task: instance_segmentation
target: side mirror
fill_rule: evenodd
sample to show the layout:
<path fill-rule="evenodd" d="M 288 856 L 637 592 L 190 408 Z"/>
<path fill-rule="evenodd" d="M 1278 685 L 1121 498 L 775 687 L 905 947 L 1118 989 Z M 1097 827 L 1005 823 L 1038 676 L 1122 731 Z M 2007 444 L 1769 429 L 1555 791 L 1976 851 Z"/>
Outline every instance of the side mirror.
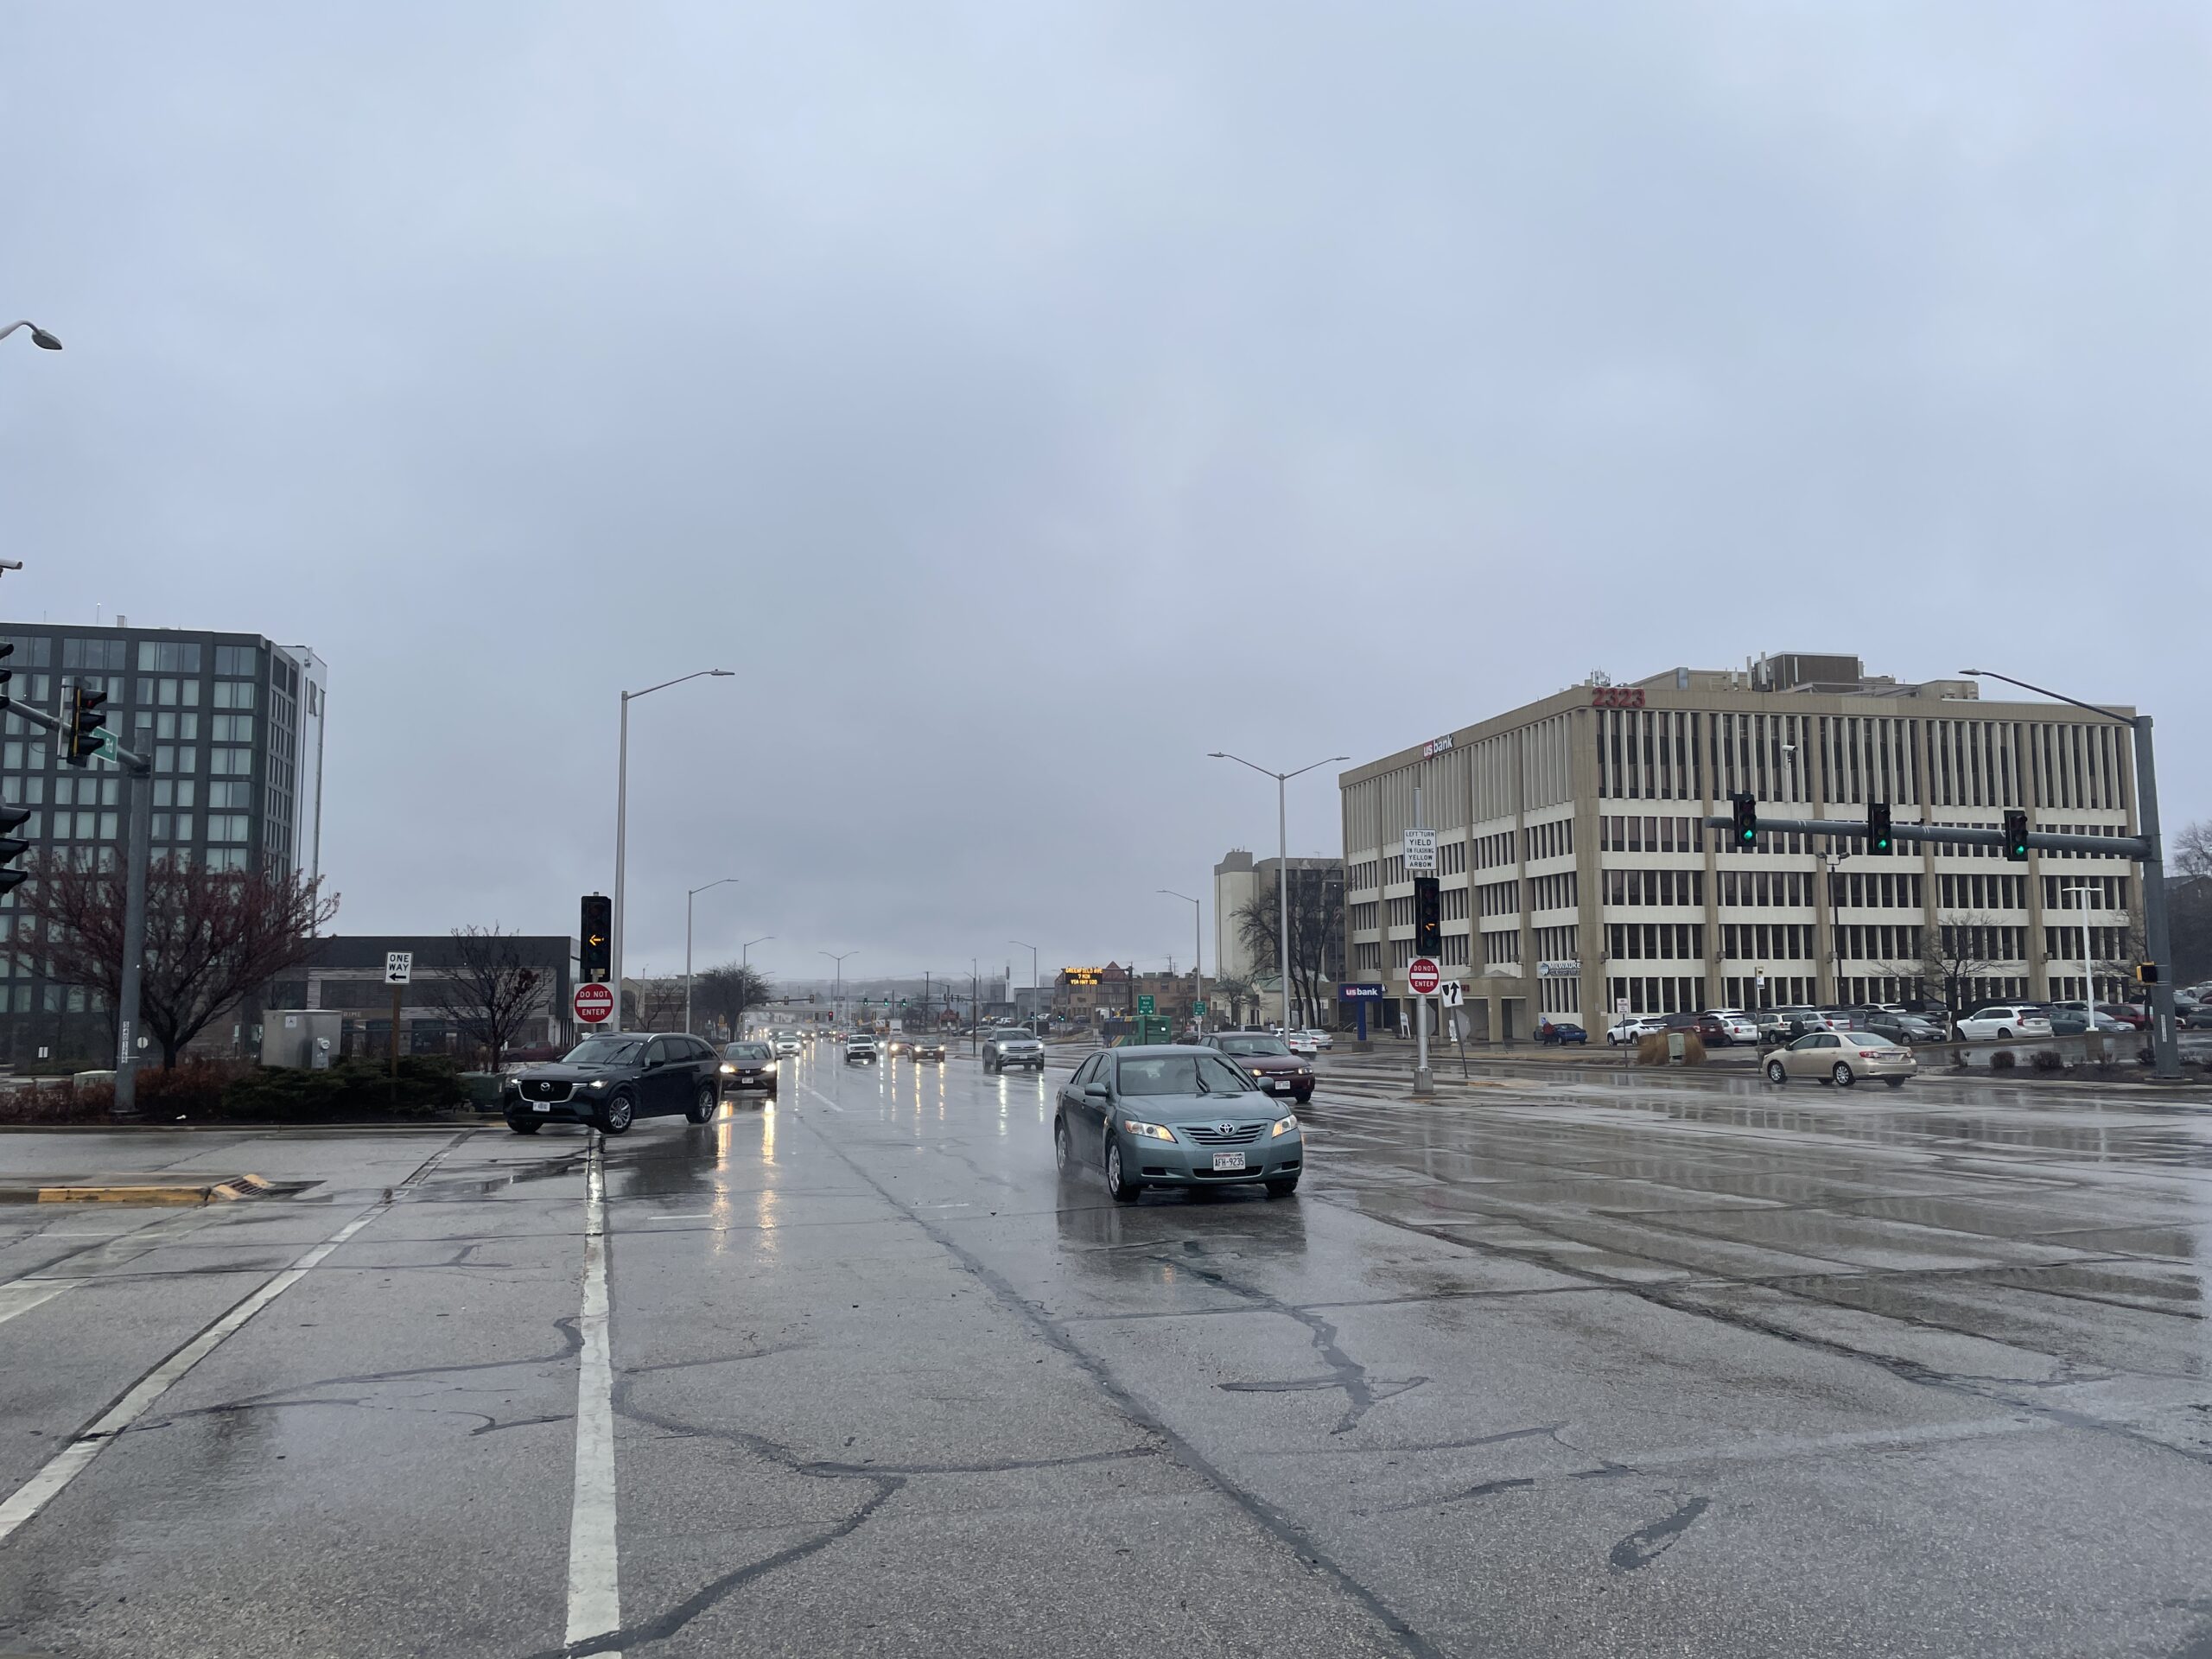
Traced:
<path fill-rule="evenodd" d="M 1084 1094 L 1088 1098 L 1104 1101 L 1110 1098 L 1110 1091 L 1105 1084 L 1094 1082 L 1084 1086 Z"/>

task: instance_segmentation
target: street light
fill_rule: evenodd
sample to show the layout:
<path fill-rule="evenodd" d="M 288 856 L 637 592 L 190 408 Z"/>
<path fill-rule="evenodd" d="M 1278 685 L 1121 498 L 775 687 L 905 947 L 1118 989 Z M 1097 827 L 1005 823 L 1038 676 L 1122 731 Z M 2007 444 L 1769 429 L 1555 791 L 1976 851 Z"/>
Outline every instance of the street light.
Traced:
<path fill-rule="evenodd" d="M 749 950 L 752 944 L 768 942 L 778 936 L 763 936 L 760 938 L 746 942 L 741 948 L 741 965 L 749 967 Z"/>
<path fill-rule="evenodd" d="M 63 344 L 56 337 L 26 320 L 19 321 L 0 327 L 0 339 L 3 339 L 19 329 L 29 328 L 32 343 L 37 347 L 50 351 L 60 351 Z"/>
<path fill-rule="evenodd" d="M 684 1029 L 687 1034 L 693 1034 L 692 1002 L 693 975 L 693 902 L 697 893 L 726 884 L 738 884 L 739 878 L 728 877 L 687 891 L 686 921 L 686 964 L 684 976 Z"/>
<path fill-rule="evenodd" d="M 2145 941 L 2149 957 L 2160 969 L 2157 982 L 2152 985 L 2153 1072 L 2160 1080 L 2179 1080 L 2182 1069 L 2174 1027 L 2170 926 L 2164 886 L 2151 715 L 2139 714 L 2131 717 L 1989 670 L 1969 668 L 1958 671 L 1967 677 L 1993 678 L 2128 727 L 2133 731 L 2140 831 L 2145 851 L 2143 869 Z"/>
<path fill-rule="evenodd" d="M 2082 913 L 2082 932 L 2085 1006 L 2087 1022 L 2086 1037 L 2094 1038 L 2096 1025 L 2096 1001 L 2094 993 L 2090 930 L 2088 919 L 2089 894 L 2100 891 L 2093 883 L 2062 885 L 2058 892 L 2078 895 L 2078 906 Z"/>
<path fill-rule="evenodd" d="M 611 1021 L 612 1030 L 622 1029 L 622 987 L 624 979 L 625 900 L 626 860 L 626 769 L 629 706 L 633 700 L 699 677 L 733 677 L 734 671 L 717 669 L 697 671 L 633 692 L 626 690 L 620 692 L 620 731 L 619 746 L 616 868 L 612 906 L 612 969 L 616 990 L 615 1010 Z"/>
<path fill-rule="evenodd" d="M 1033 958 L 1033 974 L 1032 978 L 1033 1002 L 1032 1019 L 1035 1017 L 1035 993 L 1039 988 L 1038 951 L 1035 946 L 1021 941 L 1010 939 L 1006 942 L 1031 950 Z M 1012 994 L 1009 986 L 1009 1001 Z"/>
<path fill-rule="evenodd" d="M 1229 759 L 1278 781 L 1279 799 L 1279 896 L 1278 925 L 1282 1018 L 1286 1039 L 1290 1030 L 1289 916 L 1287 897 L 1287 781 L 1323 765 L 1348 760 L 1350 756 L 1329 757 L 1289 772 L 1276 772 L 1242 757 L 1223 752 L 1210 752 L 1208 758 Z"/>
<path fill-rule="evenodd" d="M 1194 947 L 1193 969 L 1197 987 L 1193 1005 L 1201 1004 L 1205 1001 L 1202 957 L 1202 906 L 1199 900 L 1171 890 L 1157 889 L 1158 893 L 1176 898 L 1192 904 L 1194 908 Z M 1203 1014 L 1193 1012 L 1194 1025 L 1203 1030 Z"/>
<path fill-rule="evenodd" d="M 844 1022 L 842 1003 L 842 963 L 852 954 L 857 954 L 857 949 L 842 953 L 833 953 L 823 949 L 817 953 L 831 958 L 836 966 L 833 993 L 833 1017 L 841 1027 Z"/>

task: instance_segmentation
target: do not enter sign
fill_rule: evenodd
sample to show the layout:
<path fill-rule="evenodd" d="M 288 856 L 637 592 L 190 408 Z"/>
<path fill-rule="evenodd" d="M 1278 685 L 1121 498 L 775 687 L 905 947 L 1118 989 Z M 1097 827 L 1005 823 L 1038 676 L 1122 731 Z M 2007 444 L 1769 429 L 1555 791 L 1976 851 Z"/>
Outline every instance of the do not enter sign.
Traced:
<path fill-rule="evenodd" d="M 1441 978 L 1439 964 L 1432 958 L 1416 957 L 1408 963 L 1407 978 L 1409 989 L 1415 995 L 1424 996 L 1435 994 Z"/>
<path fill-rule="evenodd" d="M 573 1003 L 575 1018 L 587 1024 L 602 1023 L 612 1016 L 615 1005 L 612 988 L 604 983 L 590 982 L 577 986 L 574 994 Z"/>

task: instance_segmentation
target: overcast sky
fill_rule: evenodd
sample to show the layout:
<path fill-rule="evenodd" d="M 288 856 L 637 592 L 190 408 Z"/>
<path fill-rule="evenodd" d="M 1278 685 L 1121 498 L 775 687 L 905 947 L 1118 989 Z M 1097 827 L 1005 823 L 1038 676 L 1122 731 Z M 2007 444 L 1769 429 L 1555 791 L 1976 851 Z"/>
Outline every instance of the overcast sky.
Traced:
<path fill-rule="evenodd" d="M 2203 683 L 2212 268 L 2212 13 L 2187 3 L 1380 3 L 575 4 L 22 3 L 0 55 L 0 322 L 27 315 L 66 340 L 58 357 L 0 342 L 0 550 L 27 565 L 0 584 L 0 614 L 257 630 L 326 657 L 333 686 L 324 856 L 347 931 L 437 931 L 470 921 L 572 932 L 578 893 L 611 886 L 617 692 L 704 666 L 734 667 L 634 709 L 629 969 L 681 967 L 684 888 L 742 877 L 698 901 L 702 963 L 766 933 L 753 960 L 797 979 L 852 949 L 854 973 L 964 969 L 972 957 L 1188 963 L 1192 895 L 1228 847 L 1274 848 L 1274 787 L 1209 749 L 1287 769 L 1342 752 L 1364 760 L 1605 670 L 1620 678 L 1792 648 L 1850 652 L 1906 678 L 1980 664 L 2157 713 L 2168 823 L 2212 813 Z M 1333 766 L 1292 785 L 1293 851 L 1339 850 Z"/>

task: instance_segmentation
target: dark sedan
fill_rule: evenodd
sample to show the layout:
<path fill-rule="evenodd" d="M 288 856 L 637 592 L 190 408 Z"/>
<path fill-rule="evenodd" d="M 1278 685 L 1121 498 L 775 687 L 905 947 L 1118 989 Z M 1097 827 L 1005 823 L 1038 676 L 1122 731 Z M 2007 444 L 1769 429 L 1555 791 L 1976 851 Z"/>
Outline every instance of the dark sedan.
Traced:
<path fill-rule="evenodd" d="M 1301 1105 L 1311 1100 L 1315 1087 L 1314 1071 L 1307 1061 L 1292 1053 L 1282 1037 L 1256 1033 L 1212 1033 L 1201 1039 L 1201 1045 L 1229 1057 L 1253 1077 L 1265 1093 L 1292 1096 Z"/>
<path fill-rule="evenodd" d="M 944 1063 L 947 1057 L 946 1045 L 941 1037 L 921 1036 L 909 1039 L 908 1052 L 912 1058 L 917 1062 L 926 1061 Z"/>
<path fill-rule="evenodd" d="M 1236 1065 L 1204 1049 L 1172 1046 L 1150 1046 L 1098 1052 L 1084 1061 L 1061 1091 L 1053 1124 L 1055 1160 L 1064 1175 L 1086 1166 L 1101 1169 L 1116 1202 L 1132 1203 L 1146 1185 L 1198 1186 L 1262 1182 L 1272 1198 L 1294 1193 L 1302 1171 L 1302 1138 L 1297 1117 L 1268 1098 Z"/>
<path fill-rule="evenodd" d="M 556 1063 L 530 1067 L 506 1080 L 501 1103 L 507 1123 L 516 1133 L 533 1134 L 546 1122 L 581 1122 L 595 1126 L 609 1135 L 625 1133 L 636 1117 L 679 1114 L 701 1125 L 713 1118 L 720 1101 L 719 1057 L 707 1043 L 692 1036 L 613 1033 L 587 1038 Z"/>

